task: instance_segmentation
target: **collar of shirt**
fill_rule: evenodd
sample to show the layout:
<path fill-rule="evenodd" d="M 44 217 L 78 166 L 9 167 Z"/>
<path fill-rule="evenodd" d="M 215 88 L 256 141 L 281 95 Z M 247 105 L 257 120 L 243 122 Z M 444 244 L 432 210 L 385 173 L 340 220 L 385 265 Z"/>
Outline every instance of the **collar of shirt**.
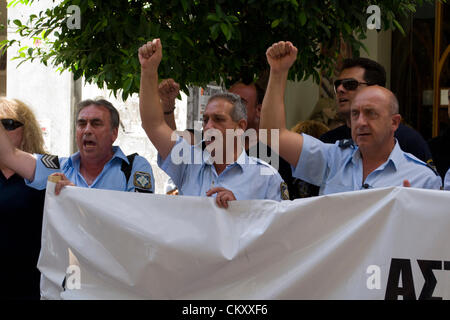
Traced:
<path fill-rule="evenodd" d="M 395 139 L 395 144 L 393 149 L 386 162 L 385 162 L 375 170 L 384 170 L 391 163 L 395 171 L 397 171 L 401 162 L 402 162 L 403 158 L 403 152 L 400 147 L 398 143 L 397 139 Z M 346 164 L 347 165 L 351 162 L 356 166 L 359 161 L 362 160 L 361 154 L 358 146 L 357 148 L 353 150 L 353 152 L 347 161 Z"/>
<path fill-rule="evenodd" d="M 227 168 L 232 167 L 236 165 L 239 166 L 243 171 L 243 166 L 249 164 L 250 164 L 250 160 L 247 155 L 244 149 L 242 149 L 240 154 L 238 158 L 234 163 L 227 165 Z M 214 160 L 210 153 L 205 149 L 203 152 L 203 157 L 204 161 L 203 162 L 203 166 L 207 165 L 212 166 L 214 162 Z"/>
<path fill-rule="evenodd" d="M 80 154 L 78 151 L 69 157 L 68 161 L 68 165 L 75 168 L 76 168 L 78 172 L 80 168 Z M 118 158 L 125 161 L 127 163 L 129 163 L 128 159 L 122 151 L 119 146 L 113 146 L 113 153 L 114 151 L 112 158 L 107 162 L 109 163 L 113 161 L 113 159 Z"/>

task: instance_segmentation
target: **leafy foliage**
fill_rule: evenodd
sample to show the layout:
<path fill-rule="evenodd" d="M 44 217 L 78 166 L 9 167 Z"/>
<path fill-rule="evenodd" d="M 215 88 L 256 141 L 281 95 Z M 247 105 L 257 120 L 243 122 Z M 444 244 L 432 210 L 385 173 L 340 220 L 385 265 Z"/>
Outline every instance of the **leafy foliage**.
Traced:
<path fill-rule="evenodd" d="M 100 87 L 106 86 L 116 94 L 121 90 L 124 100 L 128 95 L 139 91 L 140 67 L 137 55 L 138 48 L 145 42 L 155 38 L 161 38 L 164 55 L 159 71 L 161 79 L 171 77 L 178 81 L 186 92 L 187 85 L 204 85 L 212 81 L 219 83 L 223 80 L 227 86 L 237 80 L 251 81 L 268 67 L 264 53 L 272 43 L 282 40 L 292 41 L 299 49 L 298 58 L 289 75 L 290 79 L 302 79 L 312 76 L 319 82 L 318 68 L 331 71 L 339 52 L 339 41 L 343 40 L 351 45 L 356 55 L 362 47 L 361 40 L 365 38 L 367 18 L 366 8 L 370 5 L 377 5 L 381 8 L 382 29 L 394 29 L 400 27 L 398 20 L 414 11 L 423 1 L 403 0 L 374 0 L 356 1 L 330 0 L 318 1 L 296 0 L 166 0 L 162 1 L 116 0 L 65 0 L 53 8 L 28 17 L 27 21 L 14 20 L 9 24 L 17 26 L 17 32 L 23 37 L 40 41 L 42 46 L 21 47 L 17 58 L 24 61 L 37 59 L 46 65 L 51 64 L 73 72 L 76 79 L 84 75 L 88 82 L 94 82 Z M 70 5 L 78 5 L 81 12 L 81 29 L 70 29 L 67 22 L 70 17 L 67 10 Z M 6 40 L 1 43 L 3 49 L 15 45 L 21 46 L 20 41 Z M 33 5 L 33 0 L 13 0 L 9 5 Z"/>

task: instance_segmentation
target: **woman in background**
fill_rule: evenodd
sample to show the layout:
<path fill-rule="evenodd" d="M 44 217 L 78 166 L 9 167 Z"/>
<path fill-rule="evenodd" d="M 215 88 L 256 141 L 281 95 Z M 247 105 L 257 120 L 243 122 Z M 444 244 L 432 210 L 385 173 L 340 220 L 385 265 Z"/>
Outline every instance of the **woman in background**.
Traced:
<path fill-rule="evenodd" d="M 1 217 L 0 242 L 2 258 L 1 265 L 2 284 L 0 298 L 5 299 L 40 299 L 39 287 L 40 279 L 40 273 L 36 266 L 40 252 L 42 221 L 45 190 L 36 190 L 25 185 L 24 179 L 14 172 L 0 163 L 0 209 Z M 0 121 L 9 138 L 17 148 L 30 153 L 44 154 L 44 142 L 41 130 L 32 111 L 22 101 L 0 97 Z"/>

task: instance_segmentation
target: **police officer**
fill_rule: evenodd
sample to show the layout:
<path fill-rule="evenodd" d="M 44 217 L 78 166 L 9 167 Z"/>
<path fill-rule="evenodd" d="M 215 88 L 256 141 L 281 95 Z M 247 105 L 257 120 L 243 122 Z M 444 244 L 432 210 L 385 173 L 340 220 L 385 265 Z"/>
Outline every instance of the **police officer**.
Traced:
<path fill-rule="evenodd" d="M 251 129 L 255 130 L 257 138 L 259 133 L 259 125 L 260 113 L 265 91 L 260 84 L 256 82 L 247 84 L 241 82 L 237 82 L 231 86 L 228 92 L 236 94 L 240 96 L 241 100 L 246 106 L 247 122 L 247 130 Z M 291 166 L 273 150 L 258 139 L 257 143 L 251 146 L 249 142 L 245 145 L 247 155 L 253 155 L 264 161 L 278 161 L 277 166 L 278 172 L 288 187 L 288 192 L 291 200 L 294 200 L 293 194 L 297 194 L 292 175 Z M 179 93 L 179 85 L 172 79 L 166 79 L 161 82 L 159 86 L 159 93 L 163 108 L 165 121 L 173 130 L 176 130 L 176 126 L 173 113 L 175 106 L 175 100 Z M 272 162 L 271 162 L 272 167 L 277 165 Z M 194 142 L 194 140 L 191 136 L 191 141 Z"/>
<path fill-rule="evenodd" d="M 402 117 L 398 114 L 398 103 L 391 91 L 379 86 L 368 86 L 360 90 L 351 103 L 351 118 L 352 140 L 344 141 L 334 144 L 326 144 L 307 135 L 299 135 L 286 129 L 284 121 L 284 93 L 289 69 L 296 59 L 298 49 L 289 42 L 278 42 L 267 50 L 266 55 L 271 69 L 268 87 L 263 103 L 261 122 L 261 127 L 269 129 L 279 128 L 280 146 L 280 155 L 295 167 L 293 175 L 310 183 L 320 185 L 320 194 L 327 194 L 346 191 L 393 186 L 409 186 L 423 188 L 439 189 L 441 185 L 440 178 L 423 162 L 412 155 L 402 151 L 394 136 Z"/>
<path fill-rule="evenodd" d="M 63 186 L 68 185 L 111 190 L 154 193 L 154 181 L 151 167 L 146 159 L 135 154 L 127 157 L 118 146 L 111 146 L 118 136 L 119 118 L 119 113 L 109 101 L 101 100 L 84 100 L 78 106 L 76 129 L 76 138 L 79 151 L 68 158 L 44 154 L 32 154 L 16 149 L 8 141 L 4 131 L 0 127 L 0 161 L 23 177 L 28 185 L 40 190 L 45 189 L 48 176 L 55 173 L 63 179 L 56 185 L 55 191 L 57 195 Z"/>
<path fill-rule="evenodd" d="M 386 81 L 386 73 L 383 67 L 378 63 L 372 60 L 365 58 L 356 58 L 352 59 L 344 59 L 342 69 L 334 85 L 339 114 L 346 120 L 346 124 L 329 131 L 322 135 L 319 139 L 326 143 L 334 143 L 337 141 L 345 139 L 351 139 L 350 110 L 350 105 L 356 93 L 361 89 L 370 85 L 377 85 L 385 87 Z M 394 135 L 403 151 L 410 153 L 426 163 L 433 164 L 431 152 L 426 142 L 419 132 L 401 123 L 400 123 Z"/>
<path fill-rule="evenodd" d="M 182 138 L 172 139 L 173 129 L 169 127 L 164 119 L 164 114 L 158 94 L 158 77 L 157 70 L 162 57 L 162 48 L 159 38 L 142 46 L 139 50 L 139 58 L 141 65 L 140 109 L 143 128 L 158 151 L 158 164 L 172 179 L 179 189 L 180 195 L 215 196 L 217 205 L 228 208 L 228 201 L 250 199 L 270 199 L 279 200 L 288 197 L 285 185 L 276 170 L 260 160 L 248 156 L 242 148 L 228 148 L 224 138 L 222 145 L 216 141 L 206 141 L 206 151 L 204 154 L 200 146 L 192 146 Z M 239 96 L 229 93 L 215 95 L 210 98 L 203 115 L 204 131 L 205 136 L 214 131 L 225 138 L 227 129 L 245 130 L 247 125 L 246 116 L 246 109 Z M 216 143 L 223 148 L 222 158 L 217 152 L 210 153 L 212 144 Z M 191 161 L 180 161 L 173 156 L 177 156 Z"/>

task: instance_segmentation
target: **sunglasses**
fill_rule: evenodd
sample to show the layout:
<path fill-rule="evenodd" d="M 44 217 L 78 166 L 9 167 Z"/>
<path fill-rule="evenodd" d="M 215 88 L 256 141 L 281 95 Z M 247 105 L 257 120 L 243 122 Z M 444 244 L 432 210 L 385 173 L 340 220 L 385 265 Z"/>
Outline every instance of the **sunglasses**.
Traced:
<path fill-rule="evenodd" d="M 359 85 L 360 85 L 364 84 L 369 86 L 371 84 L 364 82 L 360 82 L 355 79 L 351 78 L 346 78 L 348 79 L 341 79 L 334 81 L 334 90 L 336 94 L 337 92 L 337 88 L 342 84 L 345 89 L 348 90 L 352 90 L 352 91 L 357 89 Z"/>
<path fill-rule="evenodd" d="M 6 131 L 12 131 L 18 128 L 19 127 L 23 126 L 24 124 L 18 121 L 11 119 L 1 119 L 1 122 Z"/>

